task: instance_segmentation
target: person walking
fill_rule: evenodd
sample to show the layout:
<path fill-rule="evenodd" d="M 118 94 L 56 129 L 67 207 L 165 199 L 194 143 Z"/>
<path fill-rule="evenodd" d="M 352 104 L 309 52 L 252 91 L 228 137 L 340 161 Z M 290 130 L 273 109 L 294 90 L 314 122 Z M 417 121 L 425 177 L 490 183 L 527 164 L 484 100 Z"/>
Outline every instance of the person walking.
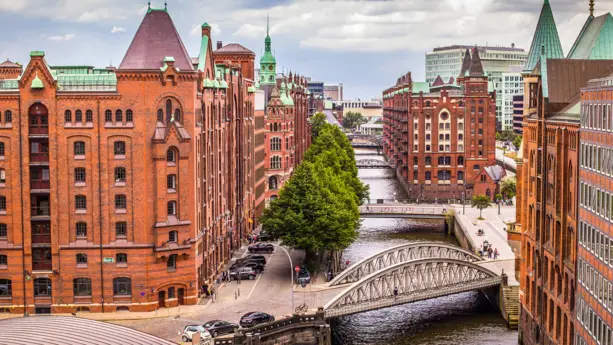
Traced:
<path fill-rule="evenodd" d="M 497 259 L 498 255 L 499 257 L 499 253 L 496 247 L 494 250 L 494 259 Z"/>
<path fill-rule="evenodd" d="M 491 260 L 492 256 L 492 251 L 491 247 L 488 247 L 488 258 L 490 258 Z"/>
<path fill-rule="evenodd" d="M 215 295 L 216 291 L 214 286 L 211 286 L 209 291 L 210 293 L 211 298 L 214 303 L 215 300 Z"/>

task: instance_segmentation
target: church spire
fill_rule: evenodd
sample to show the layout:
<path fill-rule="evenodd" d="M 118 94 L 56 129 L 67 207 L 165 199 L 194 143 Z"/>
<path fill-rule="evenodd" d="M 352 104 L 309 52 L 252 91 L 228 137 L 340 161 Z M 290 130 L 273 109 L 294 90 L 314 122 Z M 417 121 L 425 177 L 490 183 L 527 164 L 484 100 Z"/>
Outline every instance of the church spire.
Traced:
<path fill-rule="evenodd" d="M 270 84 L 268 85 L 276 84 L 276 60 L 272 52 L 271 45 L 272 42 L 269 33 L 270 33 L 269 16 L 267 14 L 266 28 L 265 47 L 264 52 L 260 60 L 260 85 L 265 84 Z"/>
<path fill-rule="evenodd" d="M 545 0 L 542 8 L 528 56 L 524 71 L 532 71 L 537 64 L 541 57 L 543 47 L 544 45 L 544 54 L 547 59 L 563 59 L 564 55 L 560 41 L 556 25 L 549 1 L 550 0 Z"/>

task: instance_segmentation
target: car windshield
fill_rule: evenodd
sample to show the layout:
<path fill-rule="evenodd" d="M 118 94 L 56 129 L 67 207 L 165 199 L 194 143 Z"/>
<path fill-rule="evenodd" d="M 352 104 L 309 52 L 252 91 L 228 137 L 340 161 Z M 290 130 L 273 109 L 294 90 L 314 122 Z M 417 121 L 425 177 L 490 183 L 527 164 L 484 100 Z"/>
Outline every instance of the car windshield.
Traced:
<path fill-rule="evenodd" d="M 208 328 L 213 326 L 217 321 L 211 321 L 206 323 L 202 326 L 205 328 Z"/>
<path fill-rule="evenodd" d="M 201 326 L 194 326 L 194 328 L 198 330 L 198 331 L 202 333 L 207 331 Z"/>

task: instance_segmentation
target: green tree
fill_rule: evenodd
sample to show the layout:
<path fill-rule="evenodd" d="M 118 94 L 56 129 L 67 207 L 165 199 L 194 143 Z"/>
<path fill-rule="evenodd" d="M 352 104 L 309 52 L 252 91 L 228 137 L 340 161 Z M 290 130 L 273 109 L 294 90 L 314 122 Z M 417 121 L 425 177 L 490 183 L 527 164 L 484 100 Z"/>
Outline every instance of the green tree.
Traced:
<path fill-rule="evenodd" d="M 320 112 L 316 112 L 310 119 L 311 128 L 312 140 L 315 140 L 319 134 L 319 133 L 323 127 L 327 124 L 327 120 L 326 115 Z"/>
<path fill-rule="evenodd" d="M 471 207 L 473 207 L 479 209 L 480 213 L 479 219 L 483 219 L 482 214 L 482 210 L 487 208 L 491 206 L 491 202 L 490 198 L 484 195 L 476 195 L 472 197 Z"/>
<path fill-rule="evenodd" d="M 507 198 L 513 198 L 516 194 L 516 178 L 511 176 L 507 176 L 502 179 L 502 180 L 500 184 L 500 192 Z"/>
<path fill-rule="evenodd" d="M 504 130 L 504 131 L 496 133 L 496 138 L 497 140 L 508 141 L 512 142 L 516 137 L 517 136 L 513 130 Z"/>
<path fill-rule="evenodd" d="M 518 135 L 517 135 L 512 142 L 516 149 L 519 150 L 521 146 L 522 142 L 522 136 Z"/>
<path fill-rule="evenodd" d="M 356 128 L 360 125 L 368 122 L 367 121 L 360 112 L 347 112 L 347 113 L 343 115 L 343 119 L 342 126 L 346 129 L 352 130 Z"/>

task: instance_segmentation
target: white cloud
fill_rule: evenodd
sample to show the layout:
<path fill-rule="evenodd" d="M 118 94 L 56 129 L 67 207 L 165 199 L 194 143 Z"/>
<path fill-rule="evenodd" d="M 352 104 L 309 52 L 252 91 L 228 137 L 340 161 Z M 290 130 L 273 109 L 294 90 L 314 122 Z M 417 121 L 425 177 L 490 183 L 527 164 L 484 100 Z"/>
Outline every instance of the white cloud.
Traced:
<path fill-rule="evenodd" d="M 72 40 L 75 36 L 75 34 L 66 34 L 64 35 L 60 35 L 48 36 L 48 39 L 54 41 L 67 41 Z"/>
<path fill-rule="evenodd" d="M 138 15 L 138 9 L 142 3 L 128 2 L 121 0 L 20 0 L 16 1 L 6 0 L 0 0 L 0 12 L 7 12 L 19 14 L 28 17 L 39 17 L 62 21 L 73 22 L 98 22 L 108 20 L 123 20 Z"/>
<path fill-rule="evenodd" d="M 112 31 L 111 29 L 111 33 L 125 32 L 127 30 L 123 27 L 113 26 Z"/>

